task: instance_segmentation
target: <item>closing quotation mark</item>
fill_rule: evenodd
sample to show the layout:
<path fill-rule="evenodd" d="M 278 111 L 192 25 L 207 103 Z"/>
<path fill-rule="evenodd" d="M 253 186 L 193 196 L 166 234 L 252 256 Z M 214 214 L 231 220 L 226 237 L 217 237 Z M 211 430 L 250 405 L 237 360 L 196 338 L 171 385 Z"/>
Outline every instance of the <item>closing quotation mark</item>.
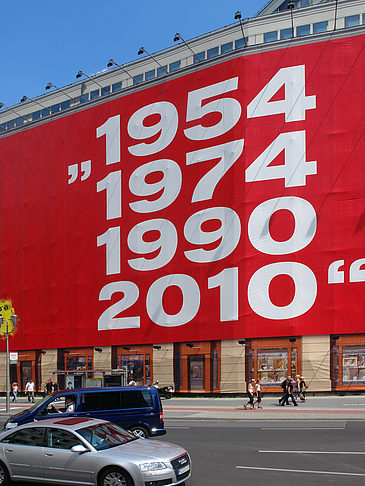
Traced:
<path fill-rule="evenodd" d="M 85 180 L 90 176 L 91 172 L 91 160 L 81 162 L 81 171 L 80 169 L 81 175 L 81 181 Z M 75 182 L 78 176 L 78 164 L 73 164 L 68 166 L 68 176 L 69 174 L 68 184 Z"/>

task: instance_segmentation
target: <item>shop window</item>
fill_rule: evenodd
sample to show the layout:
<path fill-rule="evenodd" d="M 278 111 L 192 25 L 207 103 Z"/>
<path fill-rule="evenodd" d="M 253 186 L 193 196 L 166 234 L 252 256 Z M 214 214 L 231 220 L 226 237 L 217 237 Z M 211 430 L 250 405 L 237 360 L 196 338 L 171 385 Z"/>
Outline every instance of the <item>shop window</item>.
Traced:
<path fill-rule="evenodd" d="M 358 15 L 355 15 L 351 16 L 345 17 L 345 27 L 347 28 L 357 26 L 360 24 L 360 16 Z"/>
<path fill-rule="evenodd" d="M 298 37 L 308 35 L 310 34 L 310 25 L 308 24 L 304 25 L 302 25 L 297 27 L 297 35 Z"/>
<path fill-rule="evenodd" d="M 276 31 L 270 31 L 272 32 L 268 32 L 264 33 L 264 42 L 267 43 L 272 42 L 277 40 L 278 36 L 278 32 Z"/>
<path fill-rule="evenodd" d="M 328 23 L 327 21 L 323 21 L 323 22 L 314 23 L 313 26 L 313 33 L 320 33 L 325 32 L 327 31 Z"/>
<path fill-rule="evenodd" d="M 280 38 L 281 40 L 291 38 L 293 37 L 292 32 L 292 28 L 288 28 L 280 30 Z"/>
<path fill-rule="evenodd" d="M 331 377 L 332 385 L 336 387 L 339 383 L 339 348 L 337 345 L 333 345 L 331 351 Z"/>
<path fill-rule="evenodd" d="M 144 354 L 131 354 L 129 355 L 122 355 L 116 357 L 117 361 L 117 368 L 125 368 L 127 371 L 127 382 L 134 381 L 140 385 L 147 384 L 147 380 L 144 379 Z M 121 361 L 118 363 L 119 359 Z M 150 379 L 150 377 L 147 378 Z"/>
<path fill-rule="evenodd" d="M 360 347 L 356 346 L 343 346 L 342 351 L 342 384 L 350 384 L 354 383 L 365 384 L 365 346 Z"/>
<path fill-rule="evenodd" d="M 263 386 L 274 385 L 278 385 L 285 379 L 288 374 L 288 351 L 284 349 L 279 350 L 271 349 L 257 350 L 257 377 L 260 379 Z"/>

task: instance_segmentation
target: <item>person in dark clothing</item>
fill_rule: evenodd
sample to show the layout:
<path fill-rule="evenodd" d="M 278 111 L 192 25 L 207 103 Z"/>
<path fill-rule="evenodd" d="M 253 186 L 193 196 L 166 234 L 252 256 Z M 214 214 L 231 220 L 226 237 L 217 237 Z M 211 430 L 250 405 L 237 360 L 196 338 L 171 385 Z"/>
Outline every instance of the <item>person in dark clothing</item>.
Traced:
<path fill-rule="evenodd" d="M 53 389 L 52 383 L 52 381 L 53 380 L 49 379 L 46 384 L 45 386 L 46 390 L 46 394 L 48 395 L 52 393 L 52 387 Z"/>
<path fill-rule="evenodd" d="M 288 402 L 289 397 L 288 390 L 288 384 L 290 379 L 289 375 L 281 384 L 281 388 L 283 389 L 283 394 L 281 398 L 279 400 L 279 404 L 283 406 L 285 405 L 289 405 L 289 400 Z"/>
<path fill-rule="evenodd" d="M 285 404 L 289 405 L 288 398 L 290 397 L 294 406 L 298 406 L 298 405 L 295 399 L 294 394 L 295 382 L 290 378 L 288 383 L 287 390 L 287 403 Z"/>
<path fill-rule="evenodd" d="M 57 382 L 54 382 L 53 385 L 53 391 L 56 392 L 59 390 L 59 386 Z"/>
<path fill-rule="evenodd" d="M 301 402 L 305 402 L 306 398 L 305 396 L 306 390 L 307 387 L 308 389 L 308 385 L 307 385 L 303 376 L 301 376 L 300 379 L 300 390 L 299 397 L 301 400 Z"/>

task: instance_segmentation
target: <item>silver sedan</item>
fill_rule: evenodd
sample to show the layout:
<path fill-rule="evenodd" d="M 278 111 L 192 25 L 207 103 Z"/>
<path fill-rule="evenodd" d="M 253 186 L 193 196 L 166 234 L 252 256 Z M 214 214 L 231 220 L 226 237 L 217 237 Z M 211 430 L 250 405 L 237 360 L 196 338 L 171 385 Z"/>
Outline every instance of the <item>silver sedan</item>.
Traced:
<path fill-rule="evenodd" d="M 102 420 L 72 417 L 64 418 L 63 417 L 23 425 L 0 434 L 0 486 L 6 486 L 11 481 L 34 481 L 38 483 L 48 483 L 103 486 L 158 486 L 182 484 L 191 474 L 191 462 L 188 453 L 180 446 L 165 442 L 138 438 L 133 434 L 111 423 Z"/>

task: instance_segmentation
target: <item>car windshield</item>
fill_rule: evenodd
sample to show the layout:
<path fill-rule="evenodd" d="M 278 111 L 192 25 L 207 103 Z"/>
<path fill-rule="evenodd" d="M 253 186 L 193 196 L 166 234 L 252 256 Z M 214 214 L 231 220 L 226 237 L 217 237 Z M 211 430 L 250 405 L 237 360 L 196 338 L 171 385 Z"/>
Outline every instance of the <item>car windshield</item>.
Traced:
<path fill-rule="evenodd" d="M 42 407 L 45 402 L 49 400 L 52 395 L 48 395 L 42 399 L 34 404 L 33 406 L 28 409 L 28 411 L 32 411 Z"/>
<path fill-rule="evenodd" d="M 79 434 L 90 444 L 97 450 L 103 450 L 125 444 L 134 440 L 139 439 L 135 435 L 116 425 L 109 423 L 105 423 L 83 428 L 77 429 L 77 433 Z"/>

